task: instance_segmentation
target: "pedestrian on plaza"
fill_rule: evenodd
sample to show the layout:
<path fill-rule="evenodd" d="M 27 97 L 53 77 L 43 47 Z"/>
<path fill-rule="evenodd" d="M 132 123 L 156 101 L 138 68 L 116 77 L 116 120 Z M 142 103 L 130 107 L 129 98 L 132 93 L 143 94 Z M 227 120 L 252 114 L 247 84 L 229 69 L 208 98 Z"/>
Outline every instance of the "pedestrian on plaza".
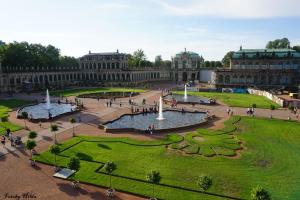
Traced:
<path fill-rule="evenodd" d="M 107 103 L 107 108 L 109 106 L 109 102 L 107 100 L 106 105 Z"/>
<path fill-rule="evenodd" d="M 39 127 L 42 128 L 42 124 L 40 120 L 39 123 Z"/>
<path fill-rule="evenodd" d="M 122 107 L 122 103 L 120 101 L 120 107 Z"/>
<path fill-rule="evenodd" d="M 5 136 L 2 136 L 1 141 L 3 147 L 5 147 L 5 144 L 6 140 Z"/>
<path fill-rule="evenodd" d="M 111 108 L 112 106 L 112 101 L 109 102 L 110 106 Z"/>

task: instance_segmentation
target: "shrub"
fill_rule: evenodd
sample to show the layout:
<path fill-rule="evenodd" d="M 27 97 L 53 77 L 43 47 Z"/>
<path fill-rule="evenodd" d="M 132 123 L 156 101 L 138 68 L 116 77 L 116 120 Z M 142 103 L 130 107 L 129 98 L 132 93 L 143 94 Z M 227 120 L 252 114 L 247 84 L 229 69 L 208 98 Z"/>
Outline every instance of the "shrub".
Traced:
<path fill-rule="evenodd" d="M 37 133 L 33 131 L 30 131 L 28 135 L 29 140 L 30 139 L 33 139 L 37 137 Z"/>
<path fill-rule="evenodd" d="M 254 187 L 251 191 L 251 200 L 270 200 L 271 198 L 268 192 L 265 190 L 260 186 L 258 186 Z"/>
<path fill-rule="evenodd" d="M 212 183 L 212 178 L 210 176 L 203 174 L 199 176 L 197 182 L 198 187 L 199 185 L 200 190 L 205 191 L 211 187 Z"/>

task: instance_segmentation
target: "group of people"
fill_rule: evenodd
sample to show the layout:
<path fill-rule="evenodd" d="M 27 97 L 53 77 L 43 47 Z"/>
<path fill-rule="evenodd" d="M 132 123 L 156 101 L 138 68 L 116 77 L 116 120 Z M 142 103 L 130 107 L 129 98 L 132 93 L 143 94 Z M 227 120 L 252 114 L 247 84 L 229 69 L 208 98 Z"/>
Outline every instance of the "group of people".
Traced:
<path fill-rule="evenodd" d="M 254 117 L 255 111 L 253 107 L 249 108 L 247 108 L 247 112 L 246 110 L 247 115 Z"/>
<path fill-rule="evenodd" d="M 5 147 L 6 141 L 6 136 L 10 142 L 11 146 L 15 146 L 15 139 L 12 134 L 10 129 L 8 129 L 10 128 L 6 129 L 5 135 L 2 135 L 1 139 L 1 143 L 3 147 Z"/>
<path fill-rule="evenodd" d="M 233 114 L 233 110 L 231 108 L 227 108 L 226 112 L 227 112 L 228 115 L 232 116 Z"/>

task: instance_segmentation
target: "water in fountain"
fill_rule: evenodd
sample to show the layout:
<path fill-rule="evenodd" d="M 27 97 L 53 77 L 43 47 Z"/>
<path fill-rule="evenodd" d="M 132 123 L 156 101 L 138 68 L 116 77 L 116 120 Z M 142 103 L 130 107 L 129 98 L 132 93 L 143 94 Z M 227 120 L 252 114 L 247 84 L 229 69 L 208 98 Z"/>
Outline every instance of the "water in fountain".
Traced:
<path fill-rule="evenodd" d="M 187 85 L 185 84 L 184 98 L 185 99 L 189 98 L 188 97 L 187 94 Z"/>
<path fill-rule="evenodd" d="M 48 88 L 46 91 L 46 109 L 49 110 L 51 109 L 51 105 L 49 93 Z"/>
<path fill-rule="evenodd" d="M 162 98 L 160 95 L 159 104 L 159 114 L 157 120 L 164 120 L 163 114 L 163 110 L 162 106 L 163 106 Z"/>

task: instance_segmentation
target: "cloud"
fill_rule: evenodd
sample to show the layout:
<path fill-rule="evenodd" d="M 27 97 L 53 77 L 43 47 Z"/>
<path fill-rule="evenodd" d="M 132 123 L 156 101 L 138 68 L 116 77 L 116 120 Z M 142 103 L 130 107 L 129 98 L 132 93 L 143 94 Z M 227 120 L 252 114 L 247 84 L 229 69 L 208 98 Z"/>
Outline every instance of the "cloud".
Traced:
<path fill-rule="evenodd" d="M 161 6 L 166 12 L 172 15 L 185 16 L 204 16 L 220 18 L 260 18 L 264 18 L 295 17 L 299 17 L 300 15 L 299 9 L 300 5 L 300 0 L 190 0 L 180 4 L 165 0 L 152 0 Z"/>

